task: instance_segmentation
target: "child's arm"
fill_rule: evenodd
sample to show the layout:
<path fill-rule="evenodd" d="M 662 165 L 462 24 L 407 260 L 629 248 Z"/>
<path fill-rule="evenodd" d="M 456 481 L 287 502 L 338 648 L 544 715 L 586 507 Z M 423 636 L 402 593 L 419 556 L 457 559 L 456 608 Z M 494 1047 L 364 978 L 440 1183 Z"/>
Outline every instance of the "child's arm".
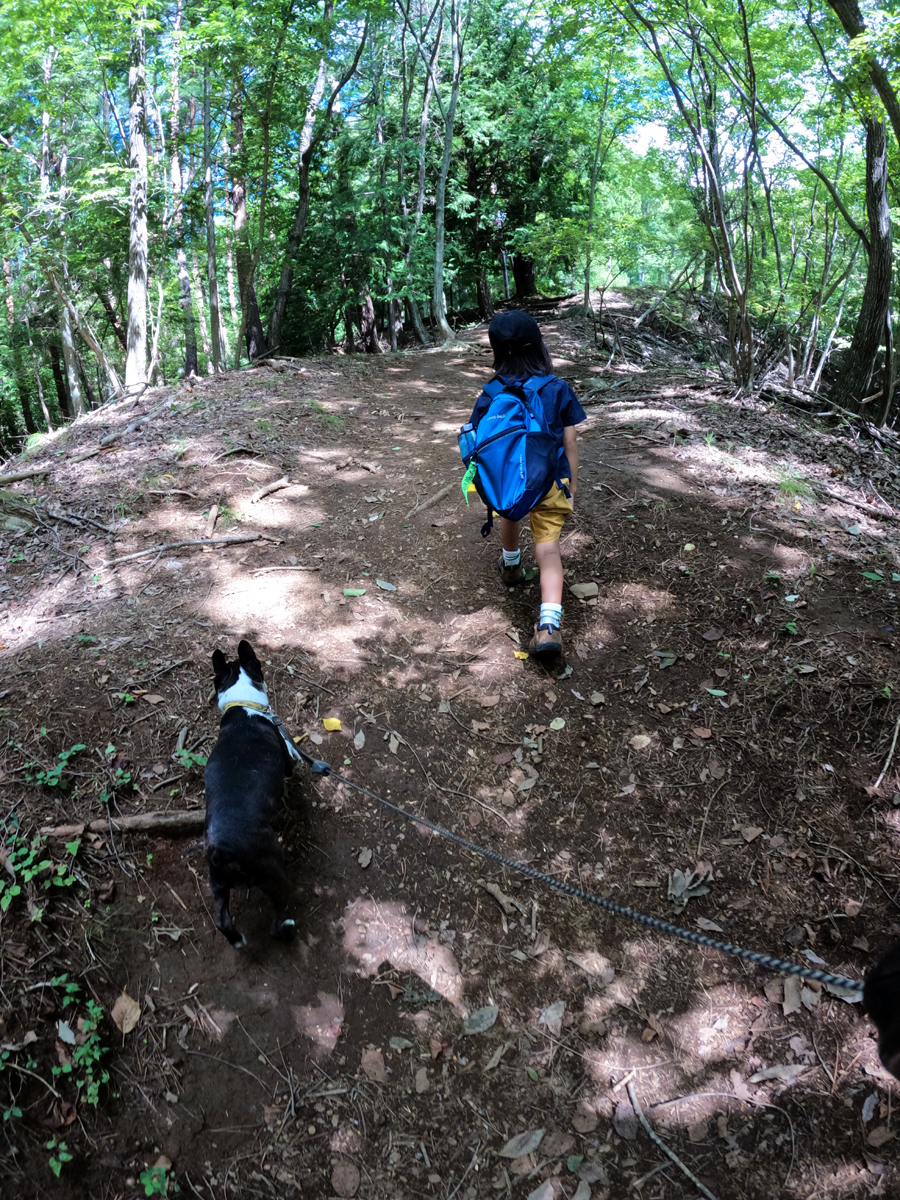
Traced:
<path fill-rule="evenodd" d="M 574 497 L 576 492 L 579 466 L 576 427 L 573 425 L 564 427 L 563 434 L 563 448 L 571 469 L 571 478 L 569 486 L 570 493 Z"/>

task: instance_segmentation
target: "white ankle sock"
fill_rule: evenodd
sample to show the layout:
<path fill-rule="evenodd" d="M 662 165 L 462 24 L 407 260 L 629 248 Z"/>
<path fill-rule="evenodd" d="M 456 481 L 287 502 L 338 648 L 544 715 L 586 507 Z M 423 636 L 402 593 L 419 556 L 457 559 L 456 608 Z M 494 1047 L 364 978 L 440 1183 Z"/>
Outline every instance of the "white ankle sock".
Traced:
<path fill-rule="evenodd" d="M 503 565 L 506 567 L 513 567 L 519 565 L 521 560 L 521 550 L 509 551 L 503 548 Z"/>
<path fill-rule="evenodd" d="M 561 626 L 562 604 L 541 603 L 538 625 L 548 624 L 558 628 Z"/>

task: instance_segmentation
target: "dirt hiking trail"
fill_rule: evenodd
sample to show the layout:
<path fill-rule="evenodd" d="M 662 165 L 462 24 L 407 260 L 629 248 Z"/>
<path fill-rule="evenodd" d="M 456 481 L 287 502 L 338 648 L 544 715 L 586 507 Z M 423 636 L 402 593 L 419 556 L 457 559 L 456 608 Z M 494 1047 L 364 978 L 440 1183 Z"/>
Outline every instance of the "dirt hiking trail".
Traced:
<path fill-rule="evenodd" d="M 5 822 L 0 899 L 0 1086 L 3 1090 L 0 1180 L 9 1197 L 253 1196 L 551 1200 L 697 1197 L 733 1198 L 899 1196 L 895 1085 L 879 1066 L 871 1027 L 855 1003 L 613 919 L 475 859 L 337 783 L 295 770 L 279 827 L 294 888 L 295 941 L 271 941 L 264 899 L 237 893 L 232 910 L 249 946 L 237 954 L 213 928 L 202 844 L 203 765 L 218 730 L 209 655 L 247 636 L 261 657 L 273 706 L 307 748 L 362 785 L 482 844 L 618 902 L 762 951 L 858 978 L 899 933 L 900 764 L 891 756 L 900 689 L 896 655 L 900 482 L 894 456 L 848 428 L 783 405 L 745 401 L 649 319 L 612 360 L 583 320 L 561 308 L 540 318 L 558 369 L 586 404 L 576 513 L 563 537 L 565 657 L 542 667 L 524 654 L 539 600 L 537 582 L 507 595 L 498 578 L 499 536 L 481 540 L 482 507 L 463 503 L 456 435 L 491 368 L 485 328 L 468 329 L 448 351 L 278 362 L 109 406 L 42 440 L 8 470 L 49 470 L 8 487 L 23 526 L 0 533 L 0 795 Z M 197 814 L 188 833 L 113 831 L 108 817 L 165 811 Z M 679 1164 L 646 1135 L 631 1096 Z M 612 298 L 624 329 L 638 310 Z M 254 540 L 165 547 L 210 537 Z"/>

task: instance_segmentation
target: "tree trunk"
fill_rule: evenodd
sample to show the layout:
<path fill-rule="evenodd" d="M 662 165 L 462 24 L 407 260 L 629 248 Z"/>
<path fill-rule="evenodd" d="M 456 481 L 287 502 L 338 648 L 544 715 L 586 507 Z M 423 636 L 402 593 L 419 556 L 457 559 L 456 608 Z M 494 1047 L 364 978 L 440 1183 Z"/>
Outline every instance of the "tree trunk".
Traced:
<path fill-rule="evenodd" d="M 433 322 L 443 341 L 453 341 L 454 333 L 447 321 L 444 291 L 445 213 L 446 188 L 452 153 L 453 132 L 461 78 L 463 59 L 460 0 L 451 0 L 451 15 L 452 77 L 449 103 L 442 113 L 444 120 L 444 139 L 442 160 L 435 191 L 435 248 L 434 281 L 432 295 L 432 312 Z"/>
<path fill-rule="evenodd" d="M 7 259 L 3 259 L 3 273 L 6 290 L 6 309 L 9 337 L 13 358 L 13 369 L 23 420 L 27 433 L 32 434 L 37 431 L 30 405 L 29 393 L 25 378 L 25 373 L 22 355 L 21 339 L 17 328 L 11 262 Z"/>
<path fill-rule="evenodd" d="M 191 266 L 193 285 L 198 297 L 198 315 L 202 350 L 207 361 L 207 374 L 212 375 L 214 371 L 214 365 L 211 350 L 209 333 L 206 316 L 206 300 L 196 254 L 192 248 Z"/>
<path fill-rule="evenodd" d="M 362 350 L 366 353 L 382 354 L 383 350 L 378 335 L 373 299 L 367 287 L 362 295 L 359 307 L 359 316 L 360 342 Z"/>
<path fill-rule="evenodd" d="M 899 148 L 900 146 L 900 102 L 883 65 L 874 56 L 867 58 L 871 82 L 884 106 L 890 121 Z M 840 21 L 849 39 L 857 38 L 866 32 L 866 26 L 856 0 L 827 0 Z"/>
<path fill-rule="evenodd" d="M 223 365 L 219 331 L 220 325 L 219 299 L 216 260 L 216 233 L 214 219 L 214 198 L 212 178 L 211 147 L 211 125 L 209 79 L 209 61 L 208 53 L 204 65 L 204 92 L 203 115 L 205 201 L 205 215 L 207 250 L 207 282 L 209 299 L 212 348 L 212 365 L 213 373 L 219 372 Z"/>
<path fill-rule="evenodd" d="M 327 72 L 327 62 L 324 53 L 319 61 L 317 73 L 308 101 L 304 122 L 299 138 L 298 197 L 294 220 L 289 234 L 274 305 L 269 324 L 269 340 L 272 345 L 280 345 L 282 327 L 292 286 L 294 261 L 305 232 L 309 212 L 310 194 L 310 165 L 314 147 L 313 135 L 317 111 L 324 92 Z M 326 0 L 323 20 L 330 21 L 333 9 L 332 0 Z"/>
<path fill-rule="evenodd" d="M 246 197 L 246 182 L 243 158 L 244 128 L 242 83 L 239 69 L 235 65 L 231 115 L 232 131 L 232 156 L 231 161 L 233 224 L 236 248 L 237 269 L 242 323 L 246 341 L 246 350 L 251 363 L 268 349 L 260 317 L 253 277 L 253 257 L 250 246 Z M 234 352 L 237 366 L 241 350 L 239 345 Z"/>
<path fill-rule="evenodd" d="M 122 325 L 116 310 L 116 298 L 111 288 L 106 291 L 98 291 L 97 295 L 106 315 L 113 333 L 120 345 L 123 352 L 127 352 L 127 341 L 126 332 Z M 112 269 L 112 263 L 108 259 L 103 261 L 108 270 Z"/>
<path fill-rule="evenodd" d="M 516 254 L 511 259 L 516 298 L 520 300 L 537 294 L 536 275 L 536 265 L 533 259 Z"/>
<path fill-rule="evenodd" d="M 170 173 L 173 208 L 172 227 L 176 248 L 176 260 L 185 344 L 184 373 L 186 378 L 199 374 L 198 364 L 196 326 L 186 251 L 184 245 L 183 180 L 179 150 L 180 124 L 180 46 L 183 11 L 183 0 L 177 0 L 172 39 L 173 62 L 170 86 Z"/>
<path fill-rule="evenodd" d="M 865 121 L 866 139 L 866 204 L 869 232 L 869 252 L 867 274 L 861 307 L 851 344 L 841 371 L 832 388 L 830 398 L 838 405 L 856 410 L 860 399 L 865 397 L 869 389 L 888 317 L 892 277 L 892 236 L 887 189 L 887 141 L 884 123 L 870 117 Z"/>
<path fill-rule="evenodd" d="M 482 321 L 489 322 L 494 314 L 494 309 L 489 286 L 486 266 L 482 265 L 477 278 L 477 302 L 480 316 Z"/>
<path fill-rule="evenodd" d="M 48 350 L 60 412 L 68 417 L 72 416 L 69 398 L 63 373 L 60 345 L 51 340 L 48 344 Z"/>
<path fill-rule="evenodd" d="M 147 17 L 146 7 L 142 5 L 134 15 L 135 24 L 130 40 L 128 86 L 130 110 L 129 121 L 129 163 L 131 171 L 130 207 L 129 266 L 127 294 L 127 345 L 125 385 L 129 390 L 147 383 L 148 187 L 147 129 L 147 98 L 144 25 Z"/>

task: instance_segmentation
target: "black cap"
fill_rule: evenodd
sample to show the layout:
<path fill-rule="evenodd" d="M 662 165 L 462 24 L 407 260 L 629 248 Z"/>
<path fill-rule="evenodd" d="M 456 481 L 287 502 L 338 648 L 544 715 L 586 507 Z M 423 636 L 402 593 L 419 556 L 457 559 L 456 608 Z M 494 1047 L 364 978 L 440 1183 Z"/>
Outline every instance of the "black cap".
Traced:
<path fill-rule="evenodd" d="M 537 348 L 542 345 L 541 333 L 537 322 L 527 313 L 521 310 L 510 310 L 496 315 L 491 322 L 488 331 L 489 341 L 496 354 L 503 345 L 512 344 L 520 349 L 530 346 Z"/>

